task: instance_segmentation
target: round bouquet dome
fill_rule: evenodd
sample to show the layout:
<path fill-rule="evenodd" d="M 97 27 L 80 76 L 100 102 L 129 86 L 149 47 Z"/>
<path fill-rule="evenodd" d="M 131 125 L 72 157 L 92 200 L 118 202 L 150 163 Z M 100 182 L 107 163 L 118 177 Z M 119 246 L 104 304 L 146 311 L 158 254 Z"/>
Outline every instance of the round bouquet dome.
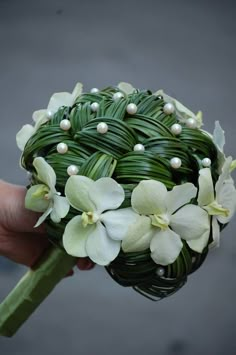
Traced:
<path fill-rule="evenodd" d="M 25 202 L 27 209 L 43 213 L 35 226 L 46 223 L 48 236 L 53 246 L 72 259 L 88 257 L 96 264 L 103 265 L 114 280 L 123 286 L 132 287 L 138 292 L 153 300 L 161 299 L 172 294 L 182 287 L 190 274 L 200 267 L 205 259 L 210 248 L 219 245 L 221 231 L 233 216 L 236 206 L 236 192 L 233 180 L 230 175 L 236 164 L 231 157 L 226 157 L 223 150 L 225 141 L 224 132 L 217 121 L 212 135 L 202 129 L 202 112 L 195 114 L 176 100 L 160 90 L 154 93 L 149 90 L 139 90 L 127 83 L 121 83 L 115 87 L 108 87 L 102 90 L 94 88 L 88 93 L 82 91 L 82 84 L 78 83 L 72 93 L 56 93 L 51 97 L 47 109 L 33 112 L 34 125 L 25 125 L 17 135 L 17 144 L 22 151 L 21 164 L 31 175 Z M 63 265 L 59 263 L 56 274 Z"/>

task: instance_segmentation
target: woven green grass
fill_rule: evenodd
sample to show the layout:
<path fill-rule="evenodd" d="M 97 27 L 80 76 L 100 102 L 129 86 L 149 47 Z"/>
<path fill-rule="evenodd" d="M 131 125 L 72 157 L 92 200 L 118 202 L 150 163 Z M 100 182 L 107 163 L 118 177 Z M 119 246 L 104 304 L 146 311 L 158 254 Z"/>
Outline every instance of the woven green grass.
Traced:
<path fill-rule="evenodd" d="M 125 191 L 125 200 L 121 207 L 127 207 L 131 205 L 130 201 L 132 190 L 142 180 L 154 179 L 164 183 L 168 189 L 186 182 L 191 182 L 198 187 L 199 168 L 201 170 L 201 160 L 206 157 L 210 158 L 212 162 L 211 168 L 214 184 L 218 178 L 217 169 L 217 153 L 216 148 L 210 137 L 203 131 L 199 129 L 191 129 L 183 126 L 182 133 L 177 137 L 172 134 L 170 127 L 175 123 L 179 122 L 175 113 L 167 116 L 163 111 L 164 102 L 162 97 L 153 95 L 151 91 L 136 91 L 115 102 L 113 98 L 114 93 L 121 90 L 115 87 L 109 87 L 94 94 L 82 94 L 77 100 L 73 107 L 62 107 L 51 120 L 41 126 L 28 142 L 23 153 L 22 160 L 23 167 L 32 173 L 32 184 L 37 183 L 37 177 L 32 164 L 35 157 L 42 155 L 55 171 L 57 176 L 57 184 L 56 189 L 64 195 L 64 188 L 68 178 L 67 167 L 72 164 L 78 166 L 80 174 L 96 180 L 102 177 L 111 177 L 121 184 Z M 150 257 L 150 249 L 137 253 L 125 253 L 121 250 L 118 256 L 106 269 L 114 280 L 123 286 L 132 287 L 141 294 L 154 300 L 162 298 L 174 293 L 186 282 L 187 276 L 198 268 L 202 263 L 207 255 L 208 249 L 199 254 L 190 249 L 184 241 L 184 246 L 177 260 L 172 264 L 165 267 L 165 274 L 161 277 L 156 274 L 158 266 Z M 71 208 L 70 213 L 58 224 L 53 223 L 50 219 L 45 220 L 50 240 L 54 243 L 60 244 L 66 223 L 78 213 Z M 57 153 L 57 144 L 62 142 L 66 143 L 70 149 L 64 156 Z M 182 165 L 178 170 L 172 169 L 170 165 L 170 159 L 177 156 L 181 159 Z M 102 135 L 97 132 L 96 128 L 99 122 L 106 122 L 109 128 L 108 132 Z M 135 103 L 139 109 L 136 114 L 130 115 L 126 112 L 126 108 L 129 103 Z M 67 131 L 60 130 L 60 123 L 62 119 L 69 119 L 71 123 L 71 129 Z M 132 149 L 138 142 L 145 146 L 145 152 L 136 152 Z M 100 103 L 98 112 L 92 112 L 90 105 L 94 102 Z"/>

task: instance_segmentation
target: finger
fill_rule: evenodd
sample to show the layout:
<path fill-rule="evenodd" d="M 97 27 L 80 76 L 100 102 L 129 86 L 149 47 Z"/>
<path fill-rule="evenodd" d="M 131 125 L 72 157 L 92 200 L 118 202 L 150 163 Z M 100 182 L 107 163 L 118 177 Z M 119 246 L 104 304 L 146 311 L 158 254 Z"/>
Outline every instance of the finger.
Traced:
<path fill-rule="evenodd" d="M 81 270 L 90 270 L 94 268 L 95 264 L 88 258 L 79 258 L 77 262 L 77 267 Z"/>
<path fill-rule="evenodd" d="M 14 261 L 14 262 L 22 264 L 31 267 L 34 265 L 43 254 L 48 247 L 49 243 L 46 237 L 42 235 L 22 233 L 18 233 L 13 236 L 5 235 L 0 235 L 1 251 L 1 255 L 2 255 Z"/>
<path fill-rule="evenodd" d="M 20 232 L 24 232 L 45 233 L 45 226 L 43 225 L 38 228 L 34 228 L 37 221 L 41 214 L 31 211 L 27 210 L 25 207 L 25 201 L 26 189 L 23 187 L 10 184 L 1 181 L 0 186 L 0 190 L 3 206 L 1 210 L 1 222 L 5 228 L 11 231 Z"/>

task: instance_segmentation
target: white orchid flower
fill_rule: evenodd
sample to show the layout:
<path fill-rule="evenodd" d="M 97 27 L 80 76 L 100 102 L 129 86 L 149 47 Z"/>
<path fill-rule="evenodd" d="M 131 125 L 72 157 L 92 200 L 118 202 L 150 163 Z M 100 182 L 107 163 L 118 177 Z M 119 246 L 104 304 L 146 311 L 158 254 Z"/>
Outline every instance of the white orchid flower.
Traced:
<path fill-rule="evenodd" d="M 83 87 L 81 83 L 77 83 L 72 93 L 65 92 L 57 93 L 53 94 L 49 102 L 47 109 L 38 110 L 33 113 L 33 120 L 36 124 L 34 126 L 29 124 L 24 125 L 21 129 L 17 134 L 16 139 L 17 144 L 20 150 L 23 151 L 26 144 L 33 134 L 35 134 L 39 127 L 50 119 L 58 110 L 62 106 L 72 106 L 74 103 L 77 97 L 81 95 Z"/>
<path fill-rule="evenodd" d="M 101 178 L 96 181 L 84 176 L 71 176 L 68 180 L 65 189 L 65 193 L 71 205 L 83 214 L 74 217 L 67 225 L 63 237 L 63 244 L 67 253 L 73 256 L 80 257 L 84 257 L 88 256 L 96 263 L 100 265 L 106 265 L 116 258 L 120 250 L 121 241 L 127 232 L 129 224 L 134 222 L 138 216 L 131 208 L 126 208 L 113 211 L 109 211 L 119 208 L 124 200 L 125 196 L 123 188 L 114 180 L 108 177 Z"/>
<path fill-rule="evenodd" d="M 198 239 L 205 235 L 205 243 L 200 243 L 200 245 L 196 245 L 194 250 L 201 252 L 208 242 L 207 233 L 209 238 L 209 231 L 210 227 L 207 213 L 201 207 L 191 204 L 187 204 L 192 198 L 196 197 L 197 189 L 192 183 L 186 183 L 174 187 L 171 191 L 167 191 L 165 185 L 158 181 L 148 180 L 146 181 L 141 181 L 137 187 L 133 191 L 131 198 L 131 203 L 134 210 L 141 215 L 137 222 L 128 229 L 128 233 L 125 237 L 122 243 L 122 247 L 125 252 L 132 252 L 145 250 L 150 247 L 152 259 L 158 264 L 165 265 L 173 263 L 179 255 L 183 245 L 181 238 L 188 242 L 194 240 L 197 244 Z"/>
<path fill-rule="evenodd" d="M 202 117 L 202 112 L 200 111 L 196 114 L 195 114 L 181 103 L 174 98 L 168 95 L 162 90 L 159 90 L 153 94 L 157 96 L 161 95 L 163 98 L 165 102 L 174 104 L 175 110 L 175 111 L 177 115 L 180 122 L 185 123 L 187 119 L 192 118 L 196 119 L 197 125 L 198 129 L 199 127 L 200 129 L 203 124 Z"/>
<path fill-rule="evenodd" d="M 60 193 L 56 191 L 55 187 L 56 183 L 56 175 L 52 167 L 41 157 L 38 157 L 34 159 L 33 165 L 36 170 L 38 179 L 42 182 L 42 184 L 38 184 L 31 187 L 27 192 L 25 199 L 25 204 L 26 208 L 36 212 L 44 212 L 42 216 L 39 219 L 35 226 L 37 227 L 44 222 L 49 214 L 51 218 L 55 223 L 59 223 L 68 213 L 70 208 L 70 205 L 66 198 L 67 197 L 60 196 Z"/>
<path fill-rule="evenodd" d="M 199 184 L 198 204 L 207 211 L 210 216 L 212 216 L 212 233 L 213 241 L 210 246 L 212 247 L 219 246 L 220 238 L 220 227 L 218 222 L 225 224 L 229 222 L 235 212 L 236 206 L 236 191 L 233 180 L 230 176 L 230 169 L 232 161 L 232 157 L 228 157 L 225 162 L 222 168 L 222 172 L 217 181 L 214 189 L 211 172 L 209 168 L 200 169 Z"/>
<path fill-rule="evenodd" d="M 135 89 L 131 84 L 124 82 L 120 82 L 118 85 L 119 90 L 126 94 L 127 95 L 134 93 Z"/>

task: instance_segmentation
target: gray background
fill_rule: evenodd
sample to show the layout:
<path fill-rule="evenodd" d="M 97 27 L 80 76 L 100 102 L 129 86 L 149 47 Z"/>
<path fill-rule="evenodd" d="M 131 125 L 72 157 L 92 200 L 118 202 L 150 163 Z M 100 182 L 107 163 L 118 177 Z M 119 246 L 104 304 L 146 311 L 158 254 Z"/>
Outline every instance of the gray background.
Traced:
<path fill-rule="evenodd" d="M 26 1 L 0 0 L 0 147 L 1 177 L 11 182 L 26 185 L 26 175 L 18 166 L 20 154 L 15 145 L 15 135 L 22 125 L 31 121 L 31 115 L 34 110 L 46 107 L 51 94 L 57 91 L 71 91 L 77 81 L 83 81 L 86 91 L 93 87 L 102 87 L 122 81 L 131 82 L 135 87 L 155 89 L 163 88 L 195 111 L 201 108 L 204 114 L 205 128 L 212 133 L 215 120 L 219 120 L 227 133 L 226 153 L 236 157 L 235 136 L 235 88 L 236 84 L 235 67 L 236 58 L 235 45 L 235 1 L 142 1 L 65 1 Z M 235 218 L 222 234 L 221 247 L 210 254 L 203 267 L 189 278 L 187 285 L 174 296 L 157 303 L 146 300 L 133 291 L 119 286 L 99 267 L 90 272 L 77 272 L 75 277 L 63 281 L 13 339 L 0 338 L 0 355 L 77 354 L 93 355 L 144 354 L 210 354 L 236 354 L 236 319 L 235 308 L 236 290 L 235 273 L 236 259 Z M 24 272 L 24 269 L 0 257 L 0 299 L 4 297 Z"/>

